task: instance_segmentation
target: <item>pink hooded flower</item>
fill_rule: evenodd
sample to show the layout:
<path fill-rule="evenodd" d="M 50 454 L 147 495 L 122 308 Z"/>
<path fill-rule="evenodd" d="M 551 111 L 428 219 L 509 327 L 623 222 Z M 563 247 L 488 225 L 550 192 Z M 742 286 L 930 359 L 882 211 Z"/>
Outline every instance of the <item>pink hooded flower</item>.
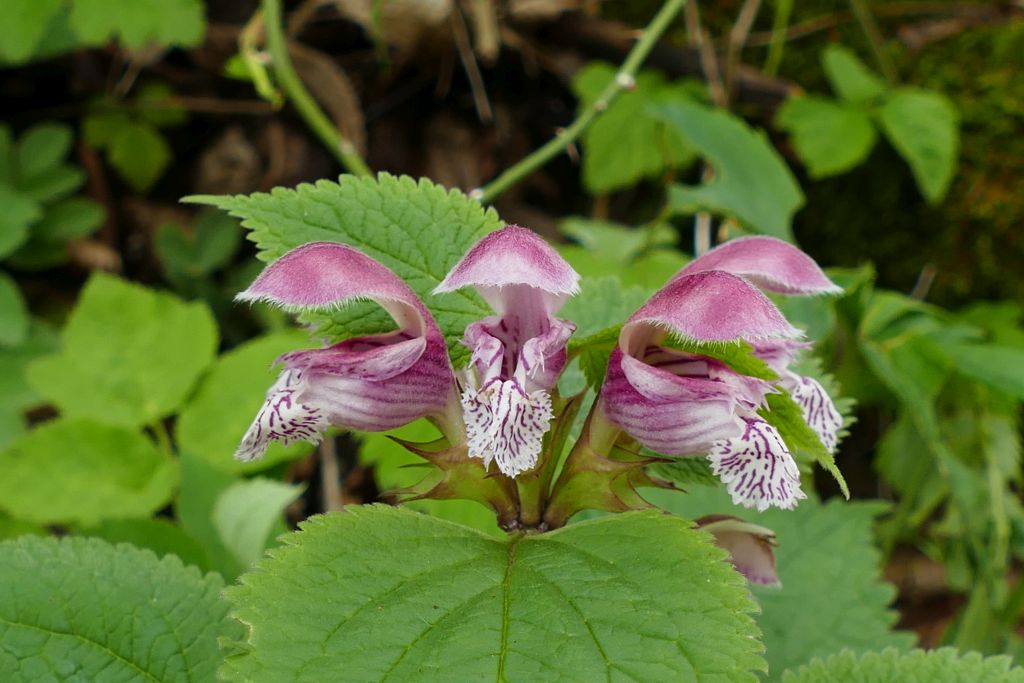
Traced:
<path fill-rule="evenodd" d="M 456 387 L 443 336 L 424 305 L 410 288 L 385 266 L 349 246 L 327 242 L 314 242 L 295 248 L 267 267 L 248 289 L 235 298 L 244 301 L 266 301 L 292 311 L 339 308 L 357 300 L 373 300 L 388 312 L 399 328 L 391 333 L 349 339 L 326 348 L 287 353 L 279 359 L 285 367 L 234 455 L 244 462 L 262 457 L 271 440 L 319 442 L 322 431 L 330 425 L 366 431 L 392 430 L 426 415 L 445 423 L 457 407 Z"/>
<path fill-rule="evenodd" d="M 497 314 L 468 325 L 463 342 L 473 351 L 461 400 L 470 457 L 481 458 L 487 468 L 493 460 L 503 474 L 513 477 L 535 466 L 553 415 L 550 393 L 566 363 L 566 343 L 576 326 L 553 316 L 569 297 L 578 292 L 579 275 L 542 239 L 526 228 L 507 226 L 481 239 L 454 267 L 434 293 L 450 292 L 466 287 L 474 287 Z"/>

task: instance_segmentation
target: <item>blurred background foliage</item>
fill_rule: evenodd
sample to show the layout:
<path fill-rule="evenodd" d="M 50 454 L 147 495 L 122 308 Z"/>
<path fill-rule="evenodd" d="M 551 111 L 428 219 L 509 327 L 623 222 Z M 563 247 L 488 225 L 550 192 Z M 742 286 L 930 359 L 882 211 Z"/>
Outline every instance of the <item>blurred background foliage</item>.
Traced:
<path fill-rule="evenodd" d="M 567 152 L 495 200 L 503 221 L 528 225 L 554 241 L 605 304 L 602 310 L 566 309 L 589 335 L 622 319 L 690 258 L 694 245 L 756 231 L 796 240 L 847 290 L 840 298 L 778 301 L 819 346 L 813 369 L 843 396 L 850 432 L 836 459 L 859 503 L 809 502 L 790 517 L 771 512 L 760 523 L 777 528 L 783 592 L 761 598 L 773 673 L 841 648 L 909 647 L 914 630 L 919 643 L 1022 655 L 1024 508 L 1021 504 L 1021 403 L 1024 399 L 1024 198 L 1019 190 L 1024 166 L 1024 10 L 1015 2 L 691 1 L 628 92 Z M 0 361 L 0 535 L 71 533 L 134 543 L 234 579 L 290 524 L 319 511 L 380 499 L 416 480 L 410 456 L 380 435 L 341 435 L 325 448 L 277 448 L 261 463 L 236 464 L 230 454 L 272 380 L 271 360 L 307 339 L 279 312 L 230 303 L 261 269 L 237 219 L 177 203 L 187 194 L 244 194 L 336 176 L 342 169 L 279 91 L 264 48 L 258 3 L 250 0 L 7 0 L 0 27 Z M 472 191 L 537 147 L 593 102 L 660 1 L 568 0 L 334 2 L 285 3 L 289 53 L 314 99 L 371 167 Z M 688 517 L 726 509 L 699 466 L 667 475 L 695 492 L 657 503 Z M 471 502 L 416 503 L 420 509 L 496 533 L 492 516 Z M 611 347 L 598 339 L 563 381 L 583 388 Z M 834 597 L 849 585 L 867 596 L 854 605 Z M 822 499 L 839 493 L 827 475 L 816 482 Z M 898 590 L 894 616 L 880 566 Z M 822 623 L 796 619 L 801 605 Z M 843 553 L 864 563 L 832 566 Z M 404 436 L 429 438 L 416 424 Z M 831 629 L 843 638 L 808 638 Z"/>

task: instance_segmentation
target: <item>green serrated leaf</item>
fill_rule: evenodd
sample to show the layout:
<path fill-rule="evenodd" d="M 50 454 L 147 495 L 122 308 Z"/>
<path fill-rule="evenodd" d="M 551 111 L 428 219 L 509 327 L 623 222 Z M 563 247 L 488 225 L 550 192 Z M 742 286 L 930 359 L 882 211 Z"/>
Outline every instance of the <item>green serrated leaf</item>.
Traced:
<path fill-rule="evenodd" d="M 957 110 L 949 99 L 939 93 L 915 88 L 900 88 L 887 96 L 879 112 L 882 128 L 889 141 L 910 166 L 919 188 L 929 203 L 937 203 L 943 198 L 948 190 L 956 169 L 959 144 L 958 117 Z"/>
<path fill-rule="evenodd" d="M 879 97 L 886 91 L 887 87 L 884 80 L 867 67 L 850 49 L 838 44 L 831 44 L 823 51 L 822 62 L 827 77 L 833 90 L 844 100 L 854 103 L 866 103 Z"/>
<path fill-rule="evenodd" d="M 790 133 L 796 151 L 812 178 L 818 179 L 843 173 L 858 165 L 866 159 L 876 143 L 877 135 L 868 113 L 857 106 L 812 96 L 790 98 L 784 103 L 775 119 L 776 125 Z"/>
<path fill-rule="evenodd" d="M 385 493 L 413 486 L 426 477 L 433 467 L 424 459 L 387 437 L 391 436 L 415 443 L 427 443 L 440 437 L 439 431 L 424 418 L 403 427 L 386 433 L 372 433 L 360 434 L 362 442 L 359 452 L 360 463 L 372 469 L 378 488 Z M 504 532 L 498 526 L 494 511 L 473 500 L 447 499 L 425 499 L 402 503 L 406 507 L 479 530 L 494 536 L 503 536 Z"/>
<path fill-rule="evenodd" d="M 644 70 L 637 75 L 635 88 L 619 96 L 583 134 L 583 183 L 591 193 L 600 194 L 630 186 L 645 178 L 655 176 L 669 169 L 683 167 L 693 162 L 695 154 L 682 137 L 646 111 L 652 106 L 693 99 L 687 89 L 676 84 L 669 84 L 659 73 Z M 617 67 L 602 63 L 592 63 L 577 72 L 573 80 L 573 90 L 579 98 L 581 110 L 590 107 L 607 85 L 616 78 Z"/>
<path fill-rule="evenodd" d="M 250 626 L 246 644 L 227 660 L 221 674 L 229 680 L 278 681 L 300 676 L 310 680 L 337 679 L 423 681 L 446 680 L 540 680 L 589 681 L 613 679 L 692 681 L 756 681 L 753 671 L 764 668 L 750 612 L 752 605 L 740 577 L 721 560 L 725 555 L 685 521 L 657 513 L 629 513 L 577 524 L 556 532 L 496 539 L 467 528 L 404 509 L 364 505 L 310 519 L 277 550 L 226 592 L 237 618 Z"/>
<path fill-rule="evenodd" d="M 28 335 L 30 322 L 27 307 L 16 281 L 4 272 L 0 271 L 0 346 L 10 347 L 19 345 L 24 342 Z"/>
<path fill-rule="evenodd" d="M 205 31 L 204 7 L 200 0 L 72 0 L 70 23 L 72 29 L 84 42 L 98 44 L 103 43 L 112 38 L 116 38 L 132 49 L 144 48 L 149 42 L 165 46 L 195 47 L 202 39 Z"/>
<path fill-rule="evenodd" d="M 978 344 L 960 343 L 958 344 L 945 344 L 938 348 L 949 356 L 951 368 L 956 372 L 1024 402 L 1024 349 L 993 344 Z"/>
<path fill-rule="evenodd" d="M 305 333 L 293 330 L 262 337 L 250 341 L 222 355 L 209 373 L 201 382 L 193 397 L 181 411 L 176 426 L 176 437 L 181 448 L 219 470 L 236 473 L 260 471 L 278 463 L 305 457 L 313 448 L 303 441 L 286 447 L 279 443 L 271 444 L 264 459 L 247 463 L 234 460 L 232 456 L 264 400 L 265 395 L 278 375 L 273 366 L 276 359 L 284 353 L 309 346 L 311 342 Z"/>
<path fill-rule="evenodd" d="M 21 269 L 42 269 L 60 265 L 68 260 L 67 242 L 89 235 L 97 229 L 103 221 L 105 213 L 101 204 L 85 197 L 72 197 L 47 206 L 41 220 L 32 226 L 28 239 L 10 258 L 11 263 Z"/>
<path fill-rule="evenodd" d="M 768 407 L 759 411 L 760 415 L 778 430 L 788 448 L 796 458 L 817 463 L 832 475 L 846 498 L 850 496 L 848 487 L 843 476 L 836 465 L 833 454 L 826 448 L 812 428 L 804 420 L 802 409 L 785 390 L 775 387 L 780 393 L 766 395 L 765 399 Z"/>
<path fill-rule="evenodd" d="M 35 48 L 40 41 L 54 15 L 61 7 L 63 0 L 7 0 L 4 7 L 5 20 L 0 23 L 0 61 L 16 64 L 25 61 L 32 56 Z"/>
<path fill-rule="evenodd" d="M 930 651 L 918 650 L 902 653 L 894 649 L 857 655 L 852 652 L 844 652 L 814 661 L 793 671 L 787 671 L 783 677 L 783 683 L 904 683 L 908 682 L 949 683 L 1024 683 L 1024 669 L 1012 666 L 1014 661 L 1008 656 L 984 657 L 977 652 L 961 653 L 951 647 Z"/>
<path fill-rule="evenodd" d="M 674 458 L 671 462 L 653 464 L 647 468 L 648 472 L 657 478 L 685 487 L 690 484 L 714 487 L 720 485 L 720 481 L 713 473 L 709 462 L 705 458 L 693 457 Z M 657 455 L 651 451 L 651 455 Z"/>
<path fill-rule="evenodd" d="M 173 277 L 191 278 L 204 276 L 225 265 L 239 248 L 242 236 L 238 222 L 218 211 L 208 210 L 200 213 L 193 230 L 187 231 L 174 223 L 163 224 L 154 238 L 154 248 L 166 271 Z"/>
<path fill-rule="evenodd" d="M 763 133 L 753 130 L 741 119 L 727 112 L 694 103 L 679 103 L 659 109 L 660 115 L 686 138 L 714 169 L 714 178 L 699 186 L 672 185 L 668 202 L 674 211 L 684 213 L 708 211 L 731 217 L 752 230 L 792 241 L 791 220 L 794 212 L 804 204 L 804 197 L 787 166 Z"/>
<path fill-rule="evenodd" d="M 732 504 L 724 487 L 691 486 L 685 492 L 645 489 L 642 495 L 665 509 L 691 519 L 710 514 L 729 514 L 776 531 L 776 566 L 782 588 L 751 586 L 763 612 L 756 618 L 764 634 L 770 681 L 779 681 L 784 670 L 847 647 L 858 653 L 891 646 L 906 650 L 915 640 L 911 633 L 891 631 L 898 615 L 888 607 L 897 594 L 894 588 L 881 580 L 881 556 L 873 541 L 873 521 L 887 506 L 877 502 L 845 502 L 837 500 L 823 504 L 813 500 L 802 500 L 795 510 L 771 509 L 761 513 Z"/>
<path fill-rule="evenodd" d="M 84 288 L 62 334 L 62 350 L 58 354 L 37 360 L 29 367 L 28 378 L 33 389 L 56 404 L 65 415 L 91 417 L 107 423 L 128 426 L 147 424 L 172 413 L 181 406 L 201 374 L 213 360 L 217 344 L 217 329 L 211 313 L 204 303 L 184 303 L 173 296 L 153 291 L 106 274 L 94 274 Z"/>
<path fill-rule="evenodd" d="M 0 468 L 5 474 L 0 480 L 0 507 L 16 518 L 44 524 L 75 523 L 91 524 L 103 520 L 148 516 L 169 502 L 178 483 L 178 465 L 138 432 L 81 419 L 57 418 L 15 439 L 0 454 Z"/>
<path fill-rule="evenodd" d="M 152 681 L 191 683 L 213 683 L 220 658 L 218 637 L 238 637 L 242 629 L 226 618 L 227 604 L 219 597 L 224 583 L 213 574 L 202 576 L 196 568 L 186 568 L 175 557 L 156 558 L 153 553 L 125 545 L 115 546 L 98 539 L 70 538 L 58 539 L 27 536 L 0 544 L 0 670 L 8 681 Z"/>
<path fill-rule="evenodd" d="M 181 469 L 181 485 L 179 494 L 175 502 L 175 513 L 182 529 L 201 544 L 211 567 L 220 573 L 226 580 L 231 581 L 244 569 L 223 542 L 213 519 L 213 511 L 220 494 L 237 481 L 236 477 L 213 467 L 187 451 L 182 451 L 180 455 Z"/>
<path fill-rule="evenodd" d="M 174 555 L 186 564 L 194 565 L 204 570 L 210 569 L 206 554 L 201 545 L 179 526 L 164 518 L 132 519 L 108 520 L 96 525 L 88 526 L 77 530 L 77 535 L 102 539 L 112 543 L 128 543 L 137 547 L 151 550 L 159 557 Z"/>
<path fill-rule="evenodd" d="M 233 554 L 241 566 L 248 567 L 261 556 L 269 543 L 272 530 L 281 518 L 285 508 L 302 493 L 303 487 L 290 485 L 264 478 L 256 478 L 232 484 L 219 495 L 213 509 L 213 521 L 221 541 Z"/>
<path fill-rule="evenodd" d="M 457 365 L 468 359 L 469 350 L 460 344 L 466 325 L 493 313 L 474 292 L 465 290 L 436 296 L 430 293 L 468 249 L 485 235 L 503 225 L 495 211 L 484 208 L 458 190 L 448 190 L 425 179 L 418 180 L 381 173 L 375 178 L 340 177 L 338 183 L 322 180 L 313 185 L 304 184 L 294 189 L 275 188 L 270 194 L 260 193 L 247 196 L 191 196 L 187 201 L 216 206 L 243 220 L 243 225 L 253 230 L 250 237 L 261 250 L 260 259 L 270 261 L 307 242 L 323 239 L 352 245 L 392 269 L 424 300 L 448 341 L 449 352 Z M 318 325 L 319 333 L 333 339 L 383 332 L 395 328 L 390 318 L 374 304 L 355 304 L 339 312 L 308 314 L 301 317 Z"/>

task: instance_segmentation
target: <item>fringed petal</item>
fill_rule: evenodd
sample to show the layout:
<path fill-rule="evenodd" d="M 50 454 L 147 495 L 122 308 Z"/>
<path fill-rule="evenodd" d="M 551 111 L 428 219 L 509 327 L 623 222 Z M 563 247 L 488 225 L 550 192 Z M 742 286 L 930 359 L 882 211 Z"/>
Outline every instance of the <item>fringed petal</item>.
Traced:
<path fill-rule="evenodd" d="M 308 385 L 305 374 L 299 369 L 286 369 L 267 393 L 266 400 L 242 440 L 234 455 L 236 459 L 247 462 L 261 458 L 272 441 L 279 440 L 286 445 L 302 439 L 315 444 L 319 442 L 322 432 L 328 425 L 328 421 L 320 407 L 309 401 L 304 395 Z"/>
<path fill-rule="evenodd" d="M 632 356 L 656 337 L 659 331 L 672 333 L 682 338 L 704 342 L 726 342 L 741 339 L 749 341 L 799 338 L 802 333 L 790 325 L 776 306 L 759 291 L 740 277 L 719 271 L 710 271 L 677 277 L 657 293 L 624 324 L 619 345 Z"/>
<path fill-rule="evenodd" d="M 838 444 L 838 435 L 843 425 L 843 418 L 826 391 L 817 381 L 809 377 L 794 376 L 792 380 L 784 383 L 785 388 L 789 390 L 793 399 L 802 408 L 804 419 L 817 434 L 821 441 L 830 452 L 834 452 Z"/>
<path fill-rule="evenodd" d="M 467 388 L 461 397 L 470 457 L 482 458 L 487 469 L 493 460 L 503 474 L 513 477 L 531 469 L 536 465 L 543 443 L 543 437 L 549 428 L 553 416 L 551 400 L 546 391 L 539 390 L 528 394 L 516 382 L 497 380 L 479 390 Z"/>
<path fill-rule="evenodd" d="M 444 281 L 437 286 L 435 293 L 451 292 L 466 287 L 475 287 L 499 314 L 517 309 L 520 300 L 531 290 L 544 301 L 548 313 L 554 313 L 566 299 L 579 291 L 579 276 L 572 268 L 547 242 L 530 230 L 518 226 L 510 225 L 489 234 L 472 247 L 448 274 Z"/>
<path fill-rule="evenodd" d="M 249 288 L 236 296 L 237 301 L 266 301 L 293 311 L 332 308 L 340 308 L 353 301 L 369 299 L 381 305 L 396 321 L 401 329 L 411 331 L 418 335 L 440 336 L 432 317 L 414 292 L 388 268 L 354 248 L 333 242 L 313 242 L 292 250 L 266 267 Z"/>
<path fill-rule="evenodd" d="M 680 271 L 676 278 L 708 271 L 723 271 L 744 277 L 765 290 L 789 295 L 834 294 L 842 292 L 841 288 L 831 281 L 812 258 L 794 246 L 777 238 L 766 236 L 751 236 L 731 240 L 720 245 L 693 261 Z"/>
<path fill-rule="evenodd" d="M 708 456 L 714 473 L 725 483 L 734 503 L 762 511 L 770 507 L 793 509 L 799 500 L 806 498 L 800 487 L 799 471 L 797 466 L 776 428 L 760 418 L 743 418 L 745 425 L 740 435 L 713 444 Z"/>

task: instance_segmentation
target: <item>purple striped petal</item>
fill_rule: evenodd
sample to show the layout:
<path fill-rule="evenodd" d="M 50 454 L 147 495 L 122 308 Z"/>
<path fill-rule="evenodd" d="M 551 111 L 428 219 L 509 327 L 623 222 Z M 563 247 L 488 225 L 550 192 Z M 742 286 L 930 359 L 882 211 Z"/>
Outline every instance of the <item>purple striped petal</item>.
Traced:
<path fill-rule="evenodd" d="M 746 522 L 737 517 L 726 515 L 710 515 L 696 520 L 697 527 L 712 534 L 714 538 L 715 544 L 729 552 L 730 560 L 737 570 L 752 584 L 776 587 L 782 586 L 777 574 L 774 551 L 775 535 L 770 529 Z"/>
<path fill-rule="evenodd" d="M 676 278 L 703 272 L 718 270 L 745 277 L 762 289 L 778 293 L 796 295 L 841 293 L 842 289 L 830 280 L 812 258 L 794 246 L 777 238 L 766 236 L 751 236 L 731 240 L 709 251 L 683 268 Z"/>
<path fill-rule="evenodd" d="M 772 506 L 787 509 L 794 508 L 799 500 L 806 498 L 800 487 L 799 471 L 797 466 L 776 428 L 760 418 L 748 417 L 743 419 L 745 425 L 741 434 L 714 444 L 708 455 L 714 473 L 725 483 L 734 503 L 762 511 Z"/>
<path fill-rule="evenodd" d="M 572 268 L 547 242 L 530 230 L 518 226 L 510 225 L 487 235 L 469 250 L 433 292 L 438 293 L 450 292 L 466 287 L 475 287 L 498 313 L 503 314 L 516 308 L 529 289 L 543 297 L 548 313 L 556 311 L 566 299 L 579 291 L 579 276 Z"/>
<path fill-rule="evenodd" d="M 737 413 L 736 388 L 728 383 L 714 380 L 707 376 L 680 376 L 652 366 L 625 354 L 618 347 L 612 353 L 606 378 L 601 390 L 602 410 L 609 420 L 645 446 L 663 455 L 693 455 L 706 453 L 713 444 L 740 435 L 744 423 Z"/>
<path fill-rule="evenodd" d="M 301 440 L 319 443 L 321 433 L 328 425 L 327 419 L 319 408 L 301 396 L 308 385 L 302 371 L 286 369 L 267 393 L 266 400 L 242 440 L 234 455 L 237 460 L 251 461 L 262 457 L 271 441 L 277 440 L 287 444 Z"/>
<path fill-rule="evenodd" d="M 677 277 L 657 293 L 626 322 L 619 343 L 627 353 L 633 353 L 653 339 L 660 330 L 672 332 L 682 338 L 703 342 L 732 341 L 740 339 L 751 341 L 799 337 L 802 333 L 790 325 L 776 306 L 759 291 L 740 277 L 719 271 L 708 271 Z"/>
<path fill-rule="evenodd" d="M 331 242 L 312 242 L 294 249 L 267 266 L 249 288 L 236 296 L 238 301 L 266 301 L 292 311 L 332 308 L 340 308 L 353 301 L 370 299 L 382 306 L 396 321 L 401 329 L 414 331 L 418 334 L 440 335 L 431 316 L 416 294 L 388 268 L 361 252 L 349 246 Z"/>
<path fill-rule="evenodd" d="M 547 392 L 541 389 L 528 394 L 517 382 L 496 379 L 478 391 L 468 387 L 462 395 L 463 418 L 465 422 L 469 457 L 484 459 L 485 470 L 494 461 L 502 473 L 512 478 L 535 467 L 542 447 L 544 434 L 548 431 L 553 414 L 551 400 Z"/>
<path fill-rule="evenodd" d="M 817 381 L 810 377 L 793 375 L 789 381 L 783 382 L 783 387 L 790 391 L 792 397 L 801 407 L 805 421 L 816 433 L 821 441 L 830 452 L 834 452 L 838 444 L 838 434 L 843 425 L 843 418 L 826 391 Z"/>

